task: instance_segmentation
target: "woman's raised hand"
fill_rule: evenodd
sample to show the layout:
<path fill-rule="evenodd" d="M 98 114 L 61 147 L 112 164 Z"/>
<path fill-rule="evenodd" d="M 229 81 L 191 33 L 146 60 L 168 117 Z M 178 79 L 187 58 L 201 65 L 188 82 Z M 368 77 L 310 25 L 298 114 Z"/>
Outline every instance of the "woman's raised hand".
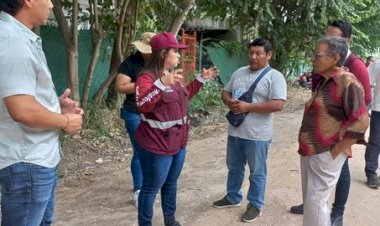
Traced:
<path fill-rule="evenodd" d="M 201 77 L 206 80 L 209 79 L 213 80 L 214 79 L 218 76 L 220 71 L 215 67 L 211 67 L 207 69 L 203 68 L 202 70 Z"/>
<path fill-rule="evenodd" d="M 165 71 L 160 79 L 162 83 L 166 86 L 170 86 L 175 84 L 177 82 L 183 83 L 182 69 L 177 69 L 173 71 Z"/>

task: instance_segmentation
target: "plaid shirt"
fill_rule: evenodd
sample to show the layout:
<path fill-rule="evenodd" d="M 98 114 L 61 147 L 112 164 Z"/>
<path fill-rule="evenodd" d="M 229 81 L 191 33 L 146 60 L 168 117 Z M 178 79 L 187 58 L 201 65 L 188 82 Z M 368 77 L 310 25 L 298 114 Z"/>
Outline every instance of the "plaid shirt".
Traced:
<path fill-rule="evenodd" d="M 306 103 L 301 127 L 299 133 L 299 154 L 305 156 L 315 155 L 326 151 L 330 151 L 335 144 L 342 138 L 354 138 L 358 139 L 363 138 L 369 122 L 368 111 L 365 102 L 363 88 L 354 75 L 342 69 L 337 69 L 329 80 L 322 77 L 317 86 L 316 91 L 311 99 Z"/>

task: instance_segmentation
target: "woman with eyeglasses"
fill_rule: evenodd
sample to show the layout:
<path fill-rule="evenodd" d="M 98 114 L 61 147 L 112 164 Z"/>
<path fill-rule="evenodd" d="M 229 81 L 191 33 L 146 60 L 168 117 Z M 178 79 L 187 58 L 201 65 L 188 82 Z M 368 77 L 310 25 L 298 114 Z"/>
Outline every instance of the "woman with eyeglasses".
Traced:
<path fill-rule="evenodd" d="M 369 122 L 366 104 L 365 104 L 363 87 L 353 74 L 341 67 L 347 54 L 348 48 L 346 41 L 340 38 L 331 37 L 327 37 L 318 41 L 312 57 L 313 65 L 313 73 L 319 74 L 321 78 L 311 99 L 306 103 L 302 122 L 299 134 L 299 148 L 301 172 L 303 201 L 304 205 L 303 226 L 310 226 L 331 225 L 328 204 L 330 193 L 335 186 L 338 180 L 342 166 L 347 158 L 351 151 L 351 146 L 359 139 L 363 138 Z"/>

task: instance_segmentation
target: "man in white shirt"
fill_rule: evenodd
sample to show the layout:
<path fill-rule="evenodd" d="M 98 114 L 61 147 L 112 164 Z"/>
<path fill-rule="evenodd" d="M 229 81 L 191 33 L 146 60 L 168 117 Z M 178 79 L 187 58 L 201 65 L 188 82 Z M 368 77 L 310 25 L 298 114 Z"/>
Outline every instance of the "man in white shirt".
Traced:
<path fill-rule="evenodd" d="M 380 60 L 373 63 L 369 68 L 369 72 L 371 80 L 371 87 L 373 87 L 373 100 L 371 106 L 371 115 L 370 126 L 369 141 L 366 149 L 365 156 L 366 165 L 365 167 L 365 171 L 367 178 L 367 185 L 371 188 L 377 189 L 380 185 L 380 181 L 377 175 L 376 171 L 378 168 L 378 159 L 380 151 L 380 90 Z"/>
<path fill-rule="evenodd" d="M 1 214 L 1 225 L 23 226 L 50 225 L 53 220 L 55 187 L 57 182 L 56 170 L 60 159 L 60 149 L 59 134 L 61 130 L 71 133 L 77 133 L 81 132 L 83 110 L 78 107 L 78 103 L 69 98 L 70 90 L 66 90 L 60 98 L 57 97 L 45 56 L 42 49 L 41 38 L 31 31 L 33 27 L 45 24 L 53 6 L 51 0 L 0 0 L 0 7 L 0 156 Z"/>

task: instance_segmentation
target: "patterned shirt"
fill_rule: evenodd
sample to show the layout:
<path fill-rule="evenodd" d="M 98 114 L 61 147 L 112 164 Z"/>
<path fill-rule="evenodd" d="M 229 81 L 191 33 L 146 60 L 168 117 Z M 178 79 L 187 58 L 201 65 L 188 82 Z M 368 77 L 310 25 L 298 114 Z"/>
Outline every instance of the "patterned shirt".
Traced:
<path fill-rule="evenodd" d="M 364 92 L 363 88 L 354 75 L 342 69 L 337 69 L 329 80 L 322 77 L 317 86 L 316 91 L 311 99 L 306 103 L 302 122 L 299 134 L 299 154 L 305 156 L 315 155 L 326 151 L 330 151 L 335 144 L 342 138 L 353 138 L 357 139 L 364 138 L 364 134 L 368 126 L 369 118 L 364 98 Z"/>

